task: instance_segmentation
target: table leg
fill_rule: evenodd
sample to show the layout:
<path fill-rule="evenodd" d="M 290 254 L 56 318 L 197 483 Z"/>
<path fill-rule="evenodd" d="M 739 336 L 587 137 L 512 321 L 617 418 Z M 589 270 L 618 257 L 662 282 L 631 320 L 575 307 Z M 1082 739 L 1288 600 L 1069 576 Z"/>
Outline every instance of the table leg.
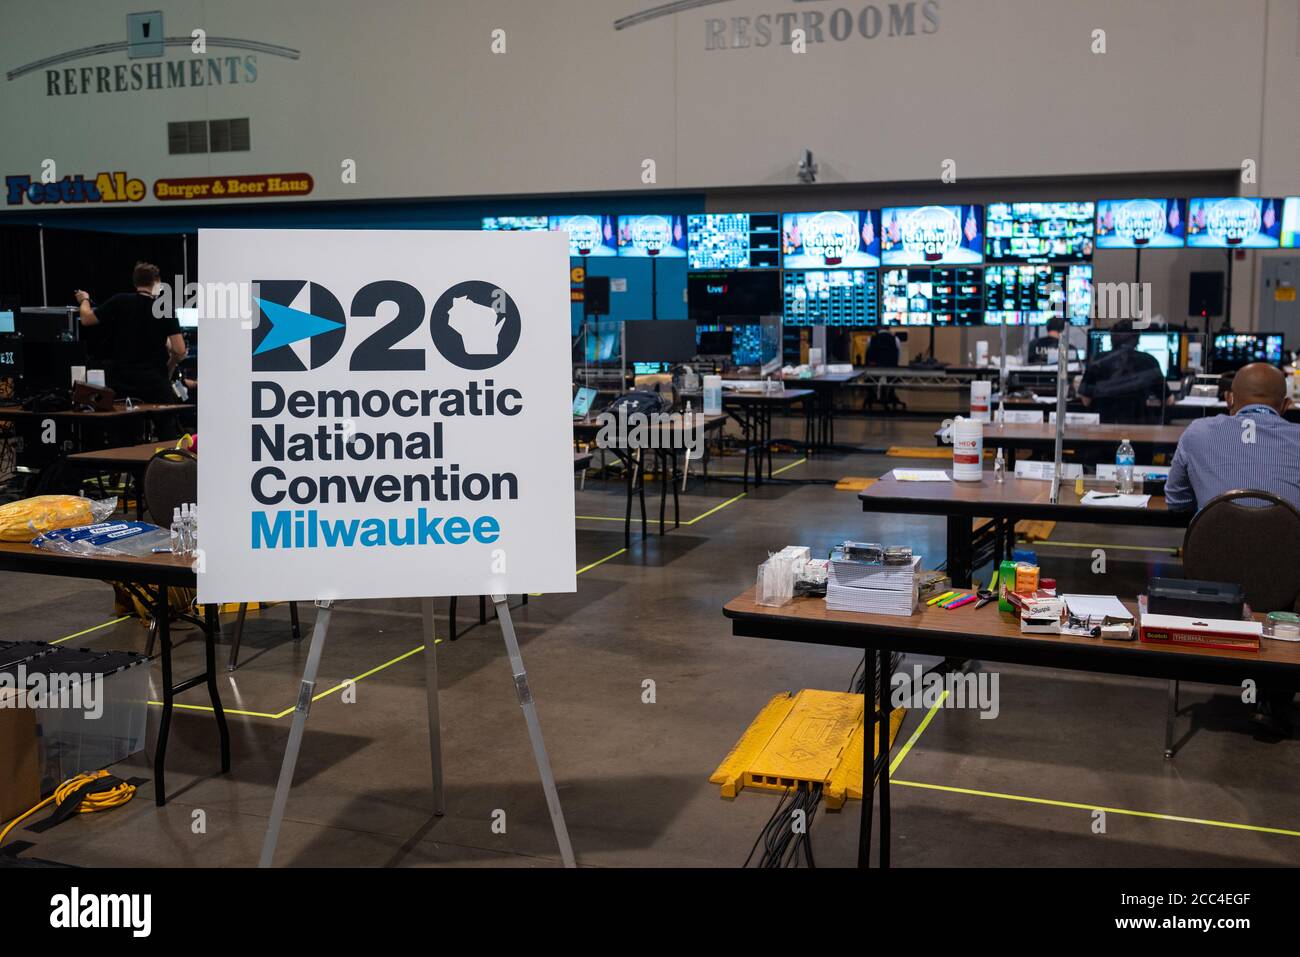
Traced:
<path fill-rule="evenodd" d="M 155 752 L 154 766 L 155 784 L 155 804 L 160 807 L 166 804 L 165 773 L 166 753 L 174 701 L 174 691 L 172 665 L 172 646 L 169 628 L 169 612 L 168 589 L 166 585 L 160 585 L 155 603 L 155 628 L 161 644 L 161 659 L 163 706 Z"/>
<path fill-rule="evenodd" d="M 879 865 L 883 870 L 890 867 L 890 826 L 889 749 L 890 707 L 889 697 L 891 652 L 883 647 L 879 651 L 880 686 L 879 693 L 878 746 L 882 761 L 879 786 L 880 791 L 879 806 L 880 833 L 879 838 Z"/>
<path fill-rule="evenodd" d="M 615 453 L 624 463 L 626 493 L 625 526 L 625 548 L 630 548 L 630 536 L 633 496 L 634 492 L 633 487 L 632 460 L 631 455 L 620 452 Z"/>
<path fill-rule="evenodd" d="M 764 446 L 767 463 L 767 477 L 771 479 L 773 474 L 772 447 L 772 411 L 770 407 L 766 407 L 763 411 L 763 424 Z"/>
<path fill-rule="evenodd" d="M 860 832 L 857 865 L 859 869 L 867 869 L 870 865 L 871 834 L 875 792 L 872 747 L 868 744 L 870 724 L 863 724 L 867 731 L 863 736 L 864 759 L 863 764 L 863 792 L 860 811 Z M 864 723 L 874 712 L 874 701 L 876 693 L 876 683 L 873 648 L 863 648 L 865 659 L 866 676 L 864 702 Z"/>
<path fill-rule="evenodd" d="M 206 685 L 218 727 L 220 742 L 222 773 L 228 773 L 231 767 L 230 748 L 230 735 L 216 680 L 216 658 L 215 641 L 218 624 L 217 605 L 208 603 L 205 607 L 205 617 L 207 625 L 204 636 L 205 648 Z"/>
<path fill-rule="evenodd" d="M 636 475 L 636 484 L 638 491 L 640 510 L 642 539 L 647 536 L 647 525 L 645 491 L 645 457 L 642 451 L 638 450 L 636 457 L 637 462 Z"/>
<path fill-rule="evenodd" d="M 663 536 L 665 529 L 665 516 L 668 478 L 666 472 L 666 456 L 663 450 L 655 450 L 654 459 L 657 467 L 660 471 L 661 483 L 660 507 L 659 518 L 659 534 Z"/>
<path fill-rule="evenodd" d="M 949 515 L 947 519 L 946 553 L 947 557 L 947 573 L 954 588 L 966 588 L 970 586 L 973 556 L 972 529 L 972 521 L 969 515 Z"/>
<path fill-rule="evenodd" d="M 671 475 L 669 479 L 672 487 L 674 502 L 674 528 L 680 528 L 680 508 L 677 478 L 678 468 L 677 464 L 678 460 L 678 454 L 675 448 L 669 452 L 671 460 Z M 689 450 L 687 454 L 689 457 Z"/>

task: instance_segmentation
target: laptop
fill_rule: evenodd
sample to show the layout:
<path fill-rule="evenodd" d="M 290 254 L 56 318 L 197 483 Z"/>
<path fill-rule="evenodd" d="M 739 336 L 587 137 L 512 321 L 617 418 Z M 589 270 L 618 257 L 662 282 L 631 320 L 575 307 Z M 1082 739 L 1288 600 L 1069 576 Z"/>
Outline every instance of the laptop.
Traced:
<path fill-rule="evenodd" d="M 573 401 L 573 416 L 576 418 L 587 418 L 597 394 L 597 390 L 592 388 L 580 387 L 577 391 Z"/>

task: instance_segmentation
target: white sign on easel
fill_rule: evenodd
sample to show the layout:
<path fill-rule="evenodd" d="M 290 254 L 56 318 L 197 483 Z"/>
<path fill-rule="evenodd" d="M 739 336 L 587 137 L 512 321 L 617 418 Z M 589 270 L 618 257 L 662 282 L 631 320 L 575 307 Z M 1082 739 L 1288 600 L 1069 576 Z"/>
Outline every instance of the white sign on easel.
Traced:
<path fill-rule="evenodd" d="M 442 807 L 431 595 L 491 594 L 497 610 L 565 863 L 573 859 L 505 597 L 509 593 L 576 591 L 567 238 L 560 233 L 345 230 L 199 230 L 201 289 L 199 497 L 202 517 L 199 602 L 314 600 L 319 610 L 262 861 L 271 863 L 333 602 L 339 599 L 424 597 L 429 716 L 436 811 Z M 243 315 L 219 314 L 232 299 L 245 308 Z"/>

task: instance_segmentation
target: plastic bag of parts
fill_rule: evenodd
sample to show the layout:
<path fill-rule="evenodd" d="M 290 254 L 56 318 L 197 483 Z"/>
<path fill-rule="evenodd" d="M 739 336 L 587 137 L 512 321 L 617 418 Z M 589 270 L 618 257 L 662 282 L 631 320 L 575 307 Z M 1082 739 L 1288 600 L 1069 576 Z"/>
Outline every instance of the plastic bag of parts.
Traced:
<path fill-rule="evenodd" d="M 799 573 L 807 560 L 807 550 L 794 547 L 788 547 L 781 552 L 773 554 L 758 568 L 756 587 L 756 603 L 763 606 L 778 607 L 790 602 L 795 592 L 795 583 Z"/>
<path fill-rule="evenodd" d="M 97 523 L 73 528 L 45 532 L 31 543 L 36 547 L 81 556 L 121 555 L 141 557 L 152 554 L 155 548 L 170 548 L 170 532 L 150 523 L 130 521 Z"/>
<path fill-rule="evenodd" d="M 27 542 L 47 531 L 81 526 L 106 520 L 117 508 L 117 498 L 95 501 L 81 496 L 54 494 L 30 497 L 0 506 L 0 541 Z"/>

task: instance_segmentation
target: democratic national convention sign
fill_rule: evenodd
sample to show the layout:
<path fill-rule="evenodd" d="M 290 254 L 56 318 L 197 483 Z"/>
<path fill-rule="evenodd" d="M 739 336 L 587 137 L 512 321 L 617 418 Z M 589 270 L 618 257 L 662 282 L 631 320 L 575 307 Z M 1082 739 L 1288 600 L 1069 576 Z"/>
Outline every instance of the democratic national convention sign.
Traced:
<path fill-rule="evenodd" d="M 575 564 L 567 237 L 559 233 L 345 230 L 200 230 L 199 498 L 200 506 L 199 602 L 370 598 L 575 591 Z"/>

